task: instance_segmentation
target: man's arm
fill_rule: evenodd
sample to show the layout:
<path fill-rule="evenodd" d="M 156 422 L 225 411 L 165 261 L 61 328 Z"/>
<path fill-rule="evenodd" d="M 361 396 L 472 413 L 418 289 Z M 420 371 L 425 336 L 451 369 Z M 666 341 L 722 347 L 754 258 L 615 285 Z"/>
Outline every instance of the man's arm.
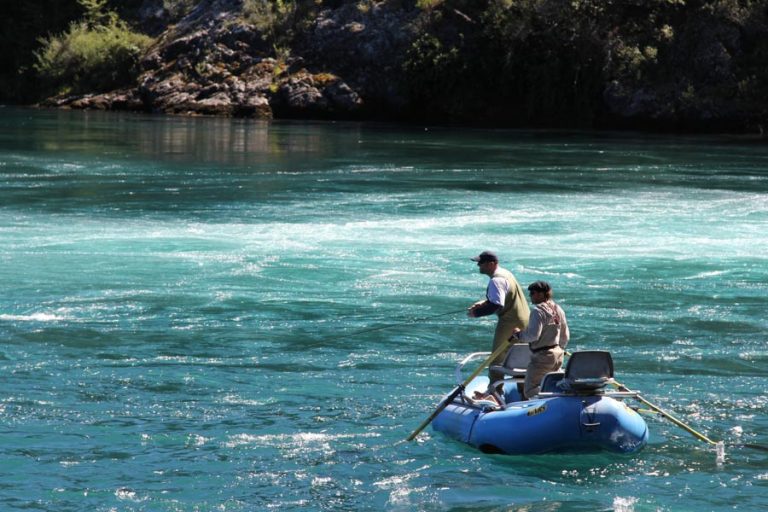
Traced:
<path fill-rule="evenodd" d="M 504 303 L 504 298 L 506 293 L 505 286 L 506 280 L 499 278 L 492 278 L 490 281 L 486 290 L 486 300 L 477 302 L 473 306 L 468 309 L 468 317 L 478 317 L 487 316 L 495 313 L 503 307 Z"/>
<path fill-rule="evenodd" d="M 561 317 L 561 327 L 559 345 L 564 348 L 567 344 L 570 338 L 570 334 L 568 324 L 564 312 L 561 308 L 559 312 Z"/>
<path fill-rule="evenodd" d="M 481 317 L 490 315 L 497 312 L 502 306 L 498 304 L 494 304 L 488 300 L 474 304 L 468 311 L 468 317 Z"/>
<path fill-rule="evenodd" d="M 531 311 L 527 328 L 517 333 L 515 336 L 518 340 L 529 343 L 538 340 L 541 335 L 542 329 L 543 327 L 541 321 L 539 310 L 534 308 Z"/>

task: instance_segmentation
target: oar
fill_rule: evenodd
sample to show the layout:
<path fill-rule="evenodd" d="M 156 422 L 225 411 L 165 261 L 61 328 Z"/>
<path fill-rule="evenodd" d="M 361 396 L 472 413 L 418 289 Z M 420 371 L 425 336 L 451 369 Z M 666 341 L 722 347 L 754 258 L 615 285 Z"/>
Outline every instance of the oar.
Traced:
<path fill-rule="evenodd" d="M 723 441 L 716 442 L 697 431 L 668 412 L 653 404 L 637 393 L 630 390 L 625 386 L 619 382 L 614 380 L 613 385 L 617 387 L 620 391 L 633 393 L 636 399 L 645 405 L 650 408 L 650 412 L 654 412 L 668 419 L 678 426 L 690 433 L 697 438 L 707 443 L 715 446 L 717 450 L 718 461 L 722 462 L 724 458 L 724 445 Z M 768 446 L 753 444 L 732 445 L 732 446 L 745 447 L 764 451 L 768 451 Z M 567 350 L 565 352 L 566 357 L 572 355 Z"/>
<path fill-rule="evenodd" d="M 412 441 L 425 427 L 429 425 L 436 416 L 452 402 L 454 398 L 460 394 L 473 379 L 477 376 L 499 356 L 509 349 L 510 341 L 505 341 L 462 383 L 457 386 L 449 395 L 440 402 L 430 416 L 423 422 L 419 426 L 416 430 L 407 437 L 407 441 Z"/>
<path fill-rule="evenodd" d="M 698 432 L 691 427 L 668 412 L 653 404 L 639 394 L 635 393 L 634 399 L 635 398 L 655 412 L 668 419 L 694 436 L 699 439 L 710 444 L 717 446 L 719 443 Z M 620 391 L 634 393 L 621 383 L 614 381 L 613 385 L 617 387 Z"/>
<path fill-rule="evenodd" d="M 718 443 L 698 432 L 691 427 L 664 410 L 648 401 L 638 393 L 632 391 L 622 384 L 614 379 L 612 383 L 619 391 L 633 393 L 635 398 L 655 412 L 672 421 L 673 423 L 687 431 L 699 439 L 713 445 L 718 445 Z M 565 356 L 571 356 L 571 352 L 564 351 Z"/>
<path fill-rule="evenodd" d="M 724 457 L 724 442 L 716 442 L 695 430 L 659 407 L 649 402 L 638 394 L 634 397 L 650 408 L 652 412 L 658 413 L 690 433 L 699 439 L 715 446 L 718 452 L 718 460 L 722 461 Z M 744 447 L 764 451 L 768 451 L 768 446 L 746 443 L 748 444 L 728 444 L 732 447 Z M 620 391 L 629 391 L 625 386 L 615 381 L 614 384 Z"/>

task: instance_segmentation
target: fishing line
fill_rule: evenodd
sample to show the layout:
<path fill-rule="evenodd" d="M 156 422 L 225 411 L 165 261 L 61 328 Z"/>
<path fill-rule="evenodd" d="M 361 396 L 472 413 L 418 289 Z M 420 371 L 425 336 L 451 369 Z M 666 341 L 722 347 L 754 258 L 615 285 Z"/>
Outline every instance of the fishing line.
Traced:
<path fill-rule="evenodd" d="M 734 447 L 741 447 L 754 449 L 764 451 L 768 451 L 768 446 L 766 446 L 755 444 L 735 444 Z"/>
<path fill-rule="evenodd" d="M 412 324 L 413 323 L 420 322 L 437 318 L 455 314 L 466 311 L 466 307 L 465 309 L 453 311 L 425 317 L 417 318 L 404 322 L 377 327 L 343 335 L 337 336 L 334 338 L 339 339 L 354 336 L 385 329 L 395 327 Z"/>

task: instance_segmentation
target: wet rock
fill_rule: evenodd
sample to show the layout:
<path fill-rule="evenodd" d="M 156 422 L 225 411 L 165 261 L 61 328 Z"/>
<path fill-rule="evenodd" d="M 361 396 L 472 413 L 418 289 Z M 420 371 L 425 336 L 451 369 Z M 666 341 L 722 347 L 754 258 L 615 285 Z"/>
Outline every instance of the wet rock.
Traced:
<path fill-rule="evenodd" d="M 267 98 L 264 96 L 253 94 L 240 99 L 234 106 L 233 114 L 239 117 L 246 117 L 262 119 L 271 119 L 273 115 L 272 109 Z"/>
<path fill-rule="evenodd" d="M 334 107 L 336 111 L 345 112 L 354 112 L 363 107 L 363 101 L 359 94 L 343 81 L 339 80 L 332 83 L 324 89 L 324 94 L 329 100 Z"/>
<path fill-rule="evenodd" d="M 314 68 L 342 77 L 345 85 L 355 92 L 358 98 L 364 98 L 367 106 L 381 105 L 385 110 L 403 105 L 404 85 L 401 69 L 403 61 L 412 42 L 417 35 L 416 30 L 411 27 L 420 10 L 399 8 L 392 2 L 376 2 L 367 10 L 360 10 L 355 3 L 346 4 L 338 9 L 325 9 L 321 11 L 308 32 L 298 45 L 299 52 Z"/>
<path fill-rule="evenodd" d="M 280 115 L 291 117 L 313 117 L 336 116 L 346 117 L 353 116 L 363 107 L 364 103 L 360 96 L 347 84 L 335 75 L 327 74 L 312 74 L 304 70 L 282 81 L 273 99 L 273 106 Z"/>

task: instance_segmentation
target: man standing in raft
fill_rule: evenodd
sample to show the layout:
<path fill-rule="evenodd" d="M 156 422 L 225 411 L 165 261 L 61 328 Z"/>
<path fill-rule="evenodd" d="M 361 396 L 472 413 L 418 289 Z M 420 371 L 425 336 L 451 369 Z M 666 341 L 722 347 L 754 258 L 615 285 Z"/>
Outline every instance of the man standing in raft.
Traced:
<path fill-rule="evenodd" d="M 495 352 L 497 348 L 508 340 L 514 333 L 526 328 L 530 315 L 530 311 L 523 290 L 511 272 L 501 267 L 497 255 L 490 251 L 484 251 L 471 260 L 477 262 L 480 273 L 490 277 L 486 292 L 486 299 L 475 303 L 468 310 L 468 316 L 474 318 L 497 314 L 498 322 L 495 330 L 492 350 Z M 504 374 L 489 370 L 489 377 L 491 383 L 504 378 Z M 506 355 L 502 353 L 490 366 L 501 365 Z"/>
<path fill-rule="evenodd" d="M 553 294 L 551 286 L 546 281 L 537 281 L 528 286 L 531 300 L 536 307 L 531 313 L 527 328 L 515 334 L 512 338 L 529 343 L 530 349 L 532 353 L 530 362 L 527 368 L 524 389 L 525 398 L 529 399 L 539 393 L 542 379 L 547 373 L 559 370 L 562 365 L 564 350 L 569 340 L 569 330 L 564 311 L 552 300 Z"/>

